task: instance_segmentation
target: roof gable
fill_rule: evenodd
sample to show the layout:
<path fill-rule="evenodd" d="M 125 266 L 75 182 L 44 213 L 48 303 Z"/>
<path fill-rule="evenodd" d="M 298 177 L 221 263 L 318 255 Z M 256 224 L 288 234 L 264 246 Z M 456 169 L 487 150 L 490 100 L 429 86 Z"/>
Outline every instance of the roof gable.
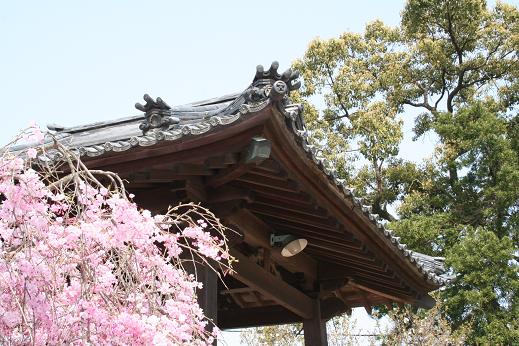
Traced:
<path fill-rule="evenodd" d="M 297 73 L 289 70 L 282 74 L 277 73 L 277 64 L 273 64 L 267 72 L 259 65 L 251 85 L 242 92 L 190 104 L 171 107 L 159 98 L 155 100 L 145 95 L 146 104 L 136 106 L 146 114 L 108 121 L 66 128 L 54 125 L 49 127 L 57 139 L 87 160 L 105 157 L 118 157 L 119 153 L 145 150 L 159 146 L 166 146 L 170 143 L 180 143 L 189 138 L 202 138 L 216 131 L 227 131 L 236 124 L 269 112 L 281 119 L 276 126 L 283 127 L 283 135 L 288 135 L 305 154 L 307 158 L 320 172 L 341 195 L 343 207 L 351 209 L 348 213 L 364 224 L 368 234 L 367 239 L 378 239 L 390 254 L 389 258 L 414 276 L 414 280 L 423 282 L 424 287 L 431 289 L 445 284 L 449 278 L 444 269 L 442 260 L 409 250 L 385 225 L 379 217 L 371 212 L 371 208 L 363 204 L 338 176 L 335 168 L 320 155 L 320 148 L 309 143 L 309 134 L 304 125 L 301 105 L 291 103 L 289 96 L 290 92 L 298 88 Z M 38 158 L 44 162 L 53 162 L 61 159 L 57 153 L 50 149 Z"/>

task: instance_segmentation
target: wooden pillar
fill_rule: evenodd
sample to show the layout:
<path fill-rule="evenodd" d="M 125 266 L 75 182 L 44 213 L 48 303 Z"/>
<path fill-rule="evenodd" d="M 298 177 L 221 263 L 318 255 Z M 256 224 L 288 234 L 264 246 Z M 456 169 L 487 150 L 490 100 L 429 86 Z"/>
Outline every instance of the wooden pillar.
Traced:
<path fill-rule="evenodd" d="M 303 322 L 304 334 L 305 346 L 328 346 L 327 340 L 326 323 L 321 317 L 320 301 L 317 298 L 314 302 L 314 316 L 310 319 L 305 319 Z"/>
<path fill-rule="evenodd" d="M 204 310 L 204 315 L 210 319 L 216 324 L 217 322 L 217 300 L 218 294 L 217 289 L 218 281 L 217 274 L 208 266 L 201 266 L 198 268 L 198 281 L 202 283 L 203 285 L 202 289 L 197 290 L 197 294 L 198 300 L 200 307 Z"/>
<path fill-rule="evenodd" d="M 206 330 L 212 331 L 214 325 L 217 325 L 217 318 L 218 306 L 217 302 L 218 294 L 218 277 L 215 271 L 208 265 L 198 263 L 195 264 L 196 270 L 196 277 L 197 281 L 202 283 L 202 288 L 196 291 L 199 305 L 202 309 L 205 317 L 212 321 L 208 323 Z M 200 202 L 205 203 L 207 199 L 207 192 L 202 177 L 198 176 L 190 176 L 186 181 L 185 189 L 188 200 L 192 202 Z M 217 346 L 217 341 L 215 338 L 213 345 Z"/>
<path fill-rule="evenodd" d="M 205 316 L 213 322 L 208 324 L 207 329 L 208 331 L 212 331 L 213 325 L 217 325 L 217 318 L 218 306 L 217 302 L 218 294 L 218 276 L 208 265 L 196 264 L 196 271 L 197 281 L 202 283 L 202 288 L 197 290 L 196 292 L 199 305 L 202 309 Z M 187 263 L 183 265 L 189 273 L 195 274 L 194 265 Z M 214 346 L 218 345 L 216 340 L 213 343 Z"/>

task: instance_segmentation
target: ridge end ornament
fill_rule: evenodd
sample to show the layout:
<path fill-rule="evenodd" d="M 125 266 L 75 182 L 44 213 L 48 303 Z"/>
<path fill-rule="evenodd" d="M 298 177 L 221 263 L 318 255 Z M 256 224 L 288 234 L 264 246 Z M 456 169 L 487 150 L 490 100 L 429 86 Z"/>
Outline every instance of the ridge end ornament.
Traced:
<path fill-rule="evenodd" d="M 281 74 L 278 73 L 279 63 L 275 60 L 271 65 L 269 69 L 265 71 L 264 67 L 262 65 L 258 65 L 256 69 L 256 74 L 253 80 L 252 84 L 247 93 L 247 99 L 250 101 L 257 102 L 262 101 L 268 98 L 275 102 L 286 102 L 291 91 L 299 89 L 301 85 L 301 81 L 298 81 L 299 75 L 299 71 L 294 71 L 290 68 Z"/>
<path fill-rule="evenodd" d="M 143 99 L 147 102 L 143 105 L 139 103 L 135 103 L 135 108 L 141 111 L 145 112 L 145 119 L 139 126 L 145 135 L 149 130 L 155 129 L 159 129 L 166 130 L 172 125 L 177 125 L 181 120 L 177 117 L 172 116 L 171 107 L 159 97 L 155 100 L 147 94 L 144 94 Z"/>

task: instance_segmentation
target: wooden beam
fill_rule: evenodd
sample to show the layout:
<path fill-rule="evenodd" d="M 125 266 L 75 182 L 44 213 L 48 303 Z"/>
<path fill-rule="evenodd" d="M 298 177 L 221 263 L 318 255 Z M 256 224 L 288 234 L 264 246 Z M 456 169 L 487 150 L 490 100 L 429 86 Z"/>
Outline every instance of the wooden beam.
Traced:
<path fill-rule="evenodd" d="M 170 184 L 166 184 L 162 187 L 155 187 L 152 189 L 139 189 L 138 191 L 129 186 L 129 191 L 135 194 L 134 200 L 140 207 L 148 209 L 155 212 L 162 212 L 170 206 L 178 205 L 179 199 L 176 193 L 185 189 L 185 181 L 177 181 Z"/>
<path fill-rule="evenodd" d="M 241 288 L 236 288 L 221 290 L 220 293 L 221 294 L 225 295 L 226 294 L 246 293 L 249 293 L 254 291 L 254 289 L 250 287 L 239 287 Z"/>
<path fill-rule="evenodd" d="M 302 192 L 289 192 L 285 191 L 281 192 L 275 188 L 264 186 L 258 186 L 242 182 L 237 181 L 233 182 L 233 186 L 242 188 L 249 189 L 259 195 L 271 197 L 277 199 L 281 201 L 292 202 L 307 202 L 310 207 L 312 204 L 308 195 Z"/>
<path fill-rule="evenodd" d="M 197 203 L 201 202 L 205 202 L 207 199 L 207 195 L 206 190 L 201 178 L 202 177 L 194 176 L 190 177 L 186 180 L 185 191 L 186 189 L 187 198 L 189 201 Z"/>
<path fill-rule="evenodd" d="M 319 286 L 319 298 L 322 299 L 326 298 L 328 296 L 332 295 L 334 291 L 339 290 L 344 287 L 347 284 L 348 280 L 347 278 L 343 279 L 338 279 L 332 280 L 320 281 Z"/>
<path fill-rule="evenodd" d="M 244 189 L 237 188 L 230 186 L 223 186 L 216 189 L 211 189 L 207 192 L 208 198 L 207 203 L 214 203 L 225 202 L 229 201 L 242 200 L 248 203 L 252 203 L 254 201 L 255 197 L 254 193 L 248 190 Z"/>
<path fill-rule="evenodd" d="M 272 260 L 278 263 L 292 273 L 298 272 L 302 272 L 311 284 L 317 277 L 317 265 L 315 261 L 304 253 L 300 253 L 295 256 L 288 258 L 282 256 L 279 250 L 271 249 L 270 242 L 270 234 L 275 233 L 273 229 L 256 216 L 246 209 L 240 209 L 225 217 L 225 221 L 238 227 L 244 235 L 244 241 L 253 246 L 270 249 L 270 256 Z"/>
<path fill-rule="evenodd" d="M 212 188 L 216 188 L 226 184 L 240 177 L 246 173 L 249 169 L 252 164 L 241 163 L 239 164 L 222 170 L 221 172 L 214 176 L 208 177 L 206 181 L 206 185 Z"/>
<path fill-rule="evenodd" d="M 223 219 L 234 213 L 238 210 L 242 209 L 244 206 L 244 201 L 238 200 L 230 200 L 230 201 L 211 203 L 207 203 L 206 205 L 218 218 Z"/>
<path fill-rule="evenodd" d="M 227 329 L 242 328 L 265 326 L 300 322 L 302 321 L 301 317 L 278 305 L 272 306 L 247 308 L 227 310 L 220 310 L 218 313 L 218 317 L 219 327 L 223 330 Z"/>
<path fill-rule="evenodd" d="M 322 215 L 326 213 L 326 210 L 322 209 L 308 201 L 304 201 L 301 195 L 301 199 L 289 200 L 285 200 L 283 194 L 278 192 L 278 194 L 276 197 L 268 196 L 263 196 L 263 194 L 257 194 L 256 202 L 260 204 L 271 205 L 276 205 L 276 206 L 280 205 L 285 207 L 289 206 L 292 208 L 296 207 L 311 211 L 318 215 Z"/>
<path fill-rule="evenodd" d="M 309 245 L 307 253 L 314 254 L 328 259 L 327 262 L 331 262 L 349 267 L 354 266 L 359 266 L 372 272 L 377 275 L 381 275 L 394 280 L 395 276 L 384 271 L 380 265 L 376 264 L 374 259 L 364 254 L 353 248 L 340 244 L 336 246 L 332 244 L 320 241 L 316 238 L 308 237 Z M 342 272 L 346 271 L 344 268 Z"/>
<path fill-rule="evenodd" d="M 271 262 L 271 253 L 270 249 L 266 248 L 263 248 L 263 268 L 268 271 L 270 270 Z"/>
<path fill-rule="evenodd" d="M 173 166 L 171 171 L 174 175 L 205 176 L 212 175 L 213 171 L 207 168 L 207 167 L 203 165 L 184 163 L 186 164 L 182 164 Z M 156 171 L 152 171 L 152 173 L 154 172 Z"/>
<path fill-rule="evenodd" d="M 205 165 L 210 169 L 219 169 L 226 168 L 227 166 L 236 164 L 239 160 L 239 154 L 235 153 L 228 153 L 226 154 L 221 156 L 215 157 L 211 157 L 205 160 Z"/>
<path fill-rule="evenodd" d="M 270 159 L 267 159 L 255 168 L 258 169 L 276 174 L 277 175 L 281 175 L 286 176 L 286 172 L 282 171 L 280 166 L 279 163 L 274 160 Z"/>
<path fill-rule="evenodd" d="M 231 250 L 231 255 L 239 261 L 233 264 L 234 271 L 230 274 L 246 285 L 256 290 L 269 299 L 270 299 L 299 316 L 306 319 L 311 319 L 314 313 L 313 300 L 297 289 L 275 276 L 271 274 L 239 252 L 235 250 Z"/>
<path fill-rule="evenodd" d="M 363 290 L 383 298 L 390 301 L 410 303 L 414 301 L 414 293 L 407 288 L 403 287 L 396 279 L 390 280 L 380 277 L 380 274 L 375 273 L 371 270 L 360 270 L 360 265 L 352 266 L 349 268 L 330 263 L 327 263 L 319 266 L 318 277 L 321 282 L 326 281 L 343 280 L 346 278 L 350 278 L 350 286 L 358 290 Z"/>
<path fill-rule="evenodd" d="M 296 213 L 288 213 L 277 208 L 269 206 L 259 205 L 252 205 L 248 207 L 254 212 L 263 215 L 272 217 L 278 219 L 312 226 L 323 229 L 330 229 L 335 231 L 340 227 L 335 219 L 320 219 L 322 218 Z"/>
<path fill-rule="evenodd" d="M 351 286 L 357 288 L 366 292 L 372 293 L 379 296 L 383 297 L 395 302 L 400 303 L 409 303 L 409 299 L 405 299 L 386 293 L 388 292 L 383 292 L 357 283 L 352 280 L 350 280 L 347 284 Z"/>
<path fill-rule="evenodd" d="M 236 304 L 242 308 L 246 308 L 248 304 L 241 298 L 240 294 L 232 293 L 230 295 Z"/>
<path fill-rule="evenodd" d="M 322 263 L 318 268 L 318 276 L 320 281 L 324 282 L 328 281 L 349 280 L 352 272 L 350 267 L 331 262 L 329 263 Z"/>
<path fill-rule="evenodd" d="M 373 268 L 384 273 L 380 264 L 377 264 L 374 258 L 367 255 L 357 248 L 347 243 L 345 244 L 340 241 L 336 241 L 335 243 L 328 239 L 323 239 L 313 234 L 307 234 L 304 232 L 299 232 L 298 234 L 306 235 L 305 236 L 308 240 L 310 248 L 308 248 L 308 253 L 314 253 L 327 256 L 328 252 L 330 259 L 342 259 L 348 262 L 352 259 L 352 263 L 362 263 L 366 264 L 366 267 Z"/>
<path fill-rule="evenodd" d="M 207 186 L 214 188 L 217 188 L 238 178 L 245 174 L 253 167 L 260 164 L 270 156 L 271 142 L 261 137 L 253 137 L 247 149 L 241 155 L 241 162 L 234 166 L 225 169 L 217 175 L 207 179 Z"/>
<path fill-rule="evenodd" d="M 275 189 L 281 191 L 290 192 L 294 193 L 299 191 L 298 185 L 292 181 L 283 181 L 276 179 L 268 177 L 262 176 L 255 176 L 251 174 L 239 176 L 236 180 L 247 183 L 252 185 L 271 188 L 271 189 Z"/>
<path fill-rule="evenodd" d="M 300 204 L 294 203 L 287 204 L 276 200 L 262 197 L 257 199 L 253 202 L 257 205 L 261 205 L 270 207 L 274 207 L 281 210 L 294 213 L 307 215 L 313 217 L 319 218 L 327 220 L 329 217 L 325 210 L 312 207 L 308 207 Z"/>
<path fill-rule="evenodd" d="M 128 174 L 128 179 L 130 182 L 141 183 L 147 182 L 158 183 L 167 183 L 176 180 L 185 179 L 185 177 L 196 176 L 209 176 L 213 174 L 213 171 L 202 165 L 186 163 L 180 163 L 175 165 L 171 163 L 171 167 L 167 169 L 163 168 L 159 169 L 149 169 Z"/>
<path fill-rule="evenodd" d="M 342 259 L 335 258 L 334 264 L 340 264 L 343 268 L 342 270 L 332 277 L 328 277 L 321 275 L 319 276 L 320 280 L 329 280 L 334 278 L 339 279 L 350 278 L 362 280 L 366 281 L 366 285 L 376 285 L 381 286 L 388 290 L 395 290 L 404 295 L 411 295 L 411 292 L 400 283 L 398 277 L 388 276 L 379 270 L 363 266 L 362 262 L 356 263 Z M 331 263 L 329 257 L 326 262 Z M 327 255 L 325 254 L 320 256 L 323 257 Z"/>
<path fill-rule="evenodd" d="M 324 228 L 327 232 L 323 232 L 323 228 L 302 224 L 290 221 L 278 219 L 279 218 L 268 217 L 268 223 L 274 225 L 275 227 L 279 226 L 279 227 L 292 229 L 299 230 L 303 232 L 307 232 L 315 235 L 321 238 L 325 238 L 333 242 L 344 242 L 345 240 L 354 248 L 358 249 L 362 249 L 362 244 L 349 233 L 341 229 L 336 229 Z"/>
<path fill-rule="evenodd" d="M 327 339 L 326 326 L 326 321 L 322 319 L 321 313 L 320 302 L 319 300 L 314 300 L 313 303 L 314 312 L 313 317 L 309 319 L 305 319 L 303 322 L 304 334 L 305 346 L 324 346 L 328 345 Z"/>
<path fill-rule="evenodd" d="M 286 175 L 287 174 L 278 173 L 274 173 L 269 171 L 263 170 L 256 166 L 247 173 L 251 175 L 252 176 L 261 177 L 265 177 L 270 179 L 274 179 L 280 181 L 287 181 L 288 179 Z"/>
<path fill-rule="evenodd" d="M 216 272 L 208 266 L 204 265 L 202 270 L 198 270 L 198 275 L 197 280 L 203 284 L 203 287 L 197 291 L 198 300 L 201 307 L 204 311 L 205 316 L 213 321 L 213 323 L 217 324 L 217 302 L 218 296 L 217 287 L 217 283 L 218 278 Z"/>

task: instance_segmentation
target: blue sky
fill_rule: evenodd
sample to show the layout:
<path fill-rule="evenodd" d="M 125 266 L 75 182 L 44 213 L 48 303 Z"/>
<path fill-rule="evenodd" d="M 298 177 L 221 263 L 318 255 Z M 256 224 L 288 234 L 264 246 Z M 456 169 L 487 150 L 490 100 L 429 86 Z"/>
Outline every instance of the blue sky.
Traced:
<path fill-rule="evenodd" d="M 330 1 L 178 1 L 20 1 L 0 2 L 0 82 L 1 115 L 0 140 L 5 144 L 20 130 L 33 121 L 42 126 L 50 122 L 68 126 L 138 114 L 133 105 L 140 101 L 144 93 L 161 97 L 172 106 L 244 90 L 253 78 L 256 64 L 268 65 L 274 60 L 278 60 L 283 70 L 295 59 L 302 56 L 310 40 L 316 37 L 327 38 L 336 36 L 345 31 L 361 32 L 367 22 L 378 19 L 392 25 L 397 25 L 405 1 L 395 0 Z M 409 138 L 412 121 L 406 121 L 406 139 L 401 149 L 405 157 L 417 159 L 430 153 L 434 138 L 426 138 L 412 144 Z M 228 338 L 230 345 L 237 344 L 235 335 Z M 508 1 L 517 5 L 519 1 Z"/>
<path fill-rule="evenodd" d="M 171 106 L 243 90 L 253 78 L 256 64 L 269 65 L 272 60 L 279 60 L 282 69 L 287 68 L 294 59 L 302 56 L 310 40 L 318 36 L 325 38 L 335 36 L 346 30 L 361 31 L 366 22 L 378 18 L 392 24 L 397 24 L 403 1 L 263 1 L 259 2 L 221 1 L 24 1 L 3 1 L 0 6 L 0 89 L 3 123 L 0 133 L 2 141 L 6 141 L 33 120 L 42 126 L 52 121 L 66 126 L 138 114 L 133 105 L 146 93 L 164 98 Z"/>

